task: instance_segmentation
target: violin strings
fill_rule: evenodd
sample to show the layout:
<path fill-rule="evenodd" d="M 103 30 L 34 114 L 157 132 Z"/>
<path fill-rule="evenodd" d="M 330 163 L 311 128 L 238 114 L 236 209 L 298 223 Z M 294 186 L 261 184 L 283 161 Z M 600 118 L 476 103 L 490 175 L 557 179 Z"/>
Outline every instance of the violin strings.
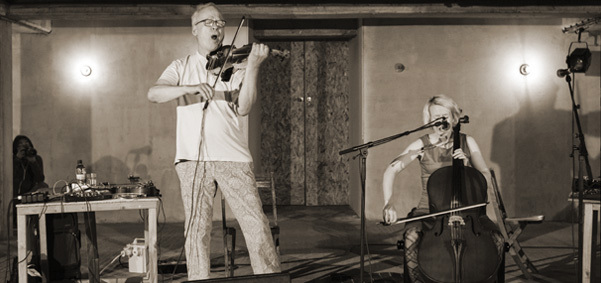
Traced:
<path fill-rule="evenodd" d="M 213 87 L 213 89 L 216 85 L 219 79 L 220 78 L 224 68 L 227 63 L 227 62 L 231 55 L 235 40 L 239 31 L 243 24 L 245 20 L 245 16 L 243 16 L 235 33 L 231 43 L 230 48 L 229 48 L 224 61 L 223 66 L 221 66 L 219 73 L 214 82 Z"/>

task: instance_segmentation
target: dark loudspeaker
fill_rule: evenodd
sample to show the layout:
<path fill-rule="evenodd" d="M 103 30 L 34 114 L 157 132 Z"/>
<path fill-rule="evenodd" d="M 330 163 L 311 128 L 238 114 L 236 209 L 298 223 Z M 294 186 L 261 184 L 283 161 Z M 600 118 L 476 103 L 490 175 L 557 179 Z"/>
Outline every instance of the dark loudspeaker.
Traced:
<path fill-rule="evenodd" d="M 76 213 L 64 213 L 62 214 L 51 214 L 47 215 L 47 230 L 48 252 L 49 267 L 51 280 L 68 279 L 76 279 L 81 278 L 80 267 L 81 262 L 80 255 L 81 237 L 78 225 L 78 218 Z"/>
<path fill-rule="evenodd" d="M 290 277 L 288 273 L 273 273 L 271 274 L 265 274 L 257 275 L 243 276 L 223 278 L 218 278 L 202 280 L 183 281 L 189 283 L 205 283 L 211 282 L 211 283 L 234 282 L 257 283 L 290 283 Z"/>

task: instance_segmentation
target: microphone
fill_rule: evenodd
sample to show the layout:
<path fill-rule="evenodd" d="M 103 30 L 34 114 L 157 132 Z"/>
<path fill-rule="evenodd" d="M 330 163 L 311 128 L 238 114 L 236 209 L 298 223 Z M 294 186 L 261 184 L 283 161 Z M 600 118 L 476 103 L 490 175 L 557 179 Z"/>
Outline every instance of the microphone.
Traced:
<path fill-rule="evenodd" d="M 556 73 L 559 78 L 562 78 L 571 73 L 572 72 L 568 69 L 558 69 Z"/>
<path fill-rule="evenodd" d="M 434 125 L 435 127 L 443 125 L 442 126 L 442 130 L 447 130 L 449 127 L 449 123 L 447 122 L 445 117 L 442 117 L 438 119 L 441 119 L 441 121 L 438 121 L 434 123 Z"/>
<path fill-rule="evenodd" d="M 440 129 L 444 130 L 447 130 L 449 128 L 449 124 L 446 120 L 442 122 L 441 122 L 442 124 L 442 128 Z"/>

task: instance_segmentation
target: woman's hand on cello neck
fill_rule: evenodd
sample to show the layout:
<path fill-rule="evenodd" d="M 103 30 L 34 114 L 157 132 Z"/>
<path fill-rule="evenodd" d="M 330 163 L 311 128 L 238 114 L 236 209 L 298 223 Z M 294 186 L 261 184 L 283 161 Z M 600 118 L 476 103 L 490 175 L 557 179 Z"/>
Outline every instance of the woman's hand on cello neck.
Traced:
<path fill-rule="evenodd" d="M 466 155 L 461 148 L 459 148 L 455 150 L 452 155 L 453 157 L 453 159 L 459 159 L 463 160 L 463 164 L 466 166 L 468 165 L 468 161 L 469 161 Z"/>

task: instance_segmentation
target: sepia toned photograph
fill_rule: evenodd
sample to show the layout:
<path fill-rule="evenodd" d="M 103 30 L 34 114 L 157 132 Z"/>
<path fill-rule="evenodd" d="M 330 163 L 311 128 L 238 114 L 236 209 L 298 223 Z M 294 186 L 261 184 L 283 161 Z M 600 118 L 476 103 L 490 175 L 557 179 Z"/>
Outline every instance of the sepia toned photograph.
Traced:
<path fill-rule="evenodd" d="M 404 283 L 601 282 L 600 216 L 601 186 L 601 1 L 489 0 L 474 1 L 326 0 L 283 1 L 273 0 L 178 1 L 144 0 L 0 0 L 0 279 L 4 283 L 88 282 L 93 283 L 171 282 L 326 283 L 400 282 Z"/>

